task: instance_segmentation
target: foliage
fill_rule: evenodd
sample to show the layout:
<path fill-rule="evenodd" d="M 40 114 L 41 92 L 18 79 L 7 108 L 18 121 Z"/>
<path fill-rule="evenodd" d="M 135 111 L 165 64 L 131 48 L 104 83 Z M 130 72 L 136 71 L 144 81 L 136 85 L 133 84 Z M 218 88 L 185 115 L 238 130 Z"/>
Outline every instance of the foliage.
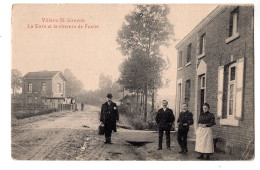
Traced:
<path fill-rule="evenodd" d="M 81 81 L 77 79 L 77 77 L 73 75 L 73 74 L 70 69 L 65 69 L 64 72 L 64 74 L 67 79 L 66 86 L 65 85 L 66 96 L 74 97 L 82 91 L 83 87 L 83 85 Z"/>
<path fill-rule="evenodd" d="M 108 75 L 101 74 L 99 78 L 99 89 L 92 91 L 81 91 L 81 93 L 76 96 L 78 102 L 81 102 L 92 105 L 99 106 L 106 100 L 106 97 L 107 93 L 112 93 L 114 102 L 115 101 L 119 101 L 122 96 L 121 97 L 120 90 L 121 92 L 121 87 L 118 82 L 113 82 L 112 77 Z"/>
<path fill-rule="evenodd" d="M 154 97 L 157 90 L 159 88 L 162 86 L 162 71 L 167 68 L 166 62 L 162 57 L 160 50 L 160 46 L 169 46 L 169 41 L 173 35 L 173 25 L 171 25 L 166 16 L 169 14 L 169 9 L 167 5 L 136 5 L 136 8 L 129 14 L 125 16 L 125 21 L 122 26 L 118 33 L 117 41 L 120 46 L 121 53 L 125 56 L 129 56 L 122 64 L 120 69 L 121 73 L 119 80 L 119 82 L 125 89 L 133 91 L 137 93 L 141 92 L 144 97 L 144 120 L 146 121 L 147 114 L 147 110 L 148 90 L 152 95 L 152 111 L 154 108 Z"/>
<path fill-rule="evenodd" d="M 31 117 L 36 116 L 47 114 L 57 111 L 57 109 L 55 108 L 51 108 L 53 109 L 36 110 L 21 110 L 18 112 L 12 112 L 12 115 L 17 119 L 22 119 Z"/>
<path fill-rule="evenodd" d="M 120 49 L 123 55 L 130 55 L 132 51 L 139 50 L 145 51 L 149 56 L 158 56 L 160 46 L 168 46 L 170 38 L 173 36 L 173 24 L 172 26 L 166 16 L 169 14 L 169 7 L 166 5 L 136 5 L 136 9 L 126 16 L 125 17 L 126 22 L 124 22 L 121 28 L 118 33 L 117 41 L 120 45 Z"/>
<path fill-rule="evenodd" d="M 13 95 L 16 95 L 16 90 L 19 90 L 22 86 L 22 75 L 20 71 L 16 69 L 12 69 L 11 72 L 11 87 L 13 91 Z"/>

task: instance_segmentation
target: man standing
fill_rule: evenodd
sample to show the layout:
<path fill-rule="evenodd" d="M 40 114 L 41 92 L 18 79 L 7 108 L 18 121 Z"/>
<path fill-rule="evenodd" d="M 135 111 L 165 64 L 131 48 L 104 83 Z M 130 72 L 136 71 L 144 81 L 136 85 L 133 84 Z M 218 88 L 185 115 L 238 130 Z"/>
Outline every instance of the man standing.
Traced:
<path fill-rule="evenodd" d="M 108 93 L 107 96 L 107 103 L 106 101 L 103 105 L 102 103 L 100 118 L 101 123 L 104 125 L 105 137 L 105 144 L 112 144 L 111 139 L 112 129 L 115 133 L 116 131 L 116 121 L 120 120 L 119 119 L 118 109 L 117 108 L 116 103 L 112 102 L 112 94 Z"/>
<path fill-rule="evenodd" d="M 187 139 L 189 128 L 189 126 L 193 124 L 193 115 L 192 113 L 188 111 L 188 107 L 187 103 L 183 103 L 182 106 L 182 112 L 181 112 L 177 121 L 178 125 L 178 134 L 177 139 L 179 144 L 181 148 L 181 151 L 179 153 L 187 154 L 186 153 L 188 152 L 187 145 Z"/>
<path fill-rule="evenodd" d="M 163 100 L 162 102 L 163 108 L 159 109 L 156 116 L 156 122 L 158 126 L 159 130 L 159 139 L 158 150 L 161 150 L 162 148 L 163 134 L 165 130 L 166 136 L 166 141 L 167 149 L 171 150 L 170 149 L 170 131 L 173 123 L 175 119 L 174 114 L 173 116 L 173 111 L 167 107 L 168 103 L 166 100 Z"/>
<path fill-rule="evenodd" d="M 81 111 L 84 111 L 84 103 L 81 103 Z"/>

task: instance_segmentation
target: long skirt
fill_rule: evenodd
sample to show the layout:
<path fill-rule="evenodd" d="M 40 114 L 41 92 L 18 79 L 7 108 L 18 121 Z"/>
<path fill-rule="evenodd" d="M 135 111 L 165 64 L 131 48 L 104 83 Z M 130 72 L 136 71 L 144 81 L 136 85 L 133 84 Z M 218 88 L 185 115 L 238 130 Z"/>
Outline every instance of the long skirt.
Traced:
<path fill-rule="evenodd" d="M 213 140 L 212 129 L 209 127 L 204 127 L 206 128 L 200 127 L 198 127 L 196 131 L 196 138 L 195 151 L 202 153 L 214 153 L 214 147 Z"/>

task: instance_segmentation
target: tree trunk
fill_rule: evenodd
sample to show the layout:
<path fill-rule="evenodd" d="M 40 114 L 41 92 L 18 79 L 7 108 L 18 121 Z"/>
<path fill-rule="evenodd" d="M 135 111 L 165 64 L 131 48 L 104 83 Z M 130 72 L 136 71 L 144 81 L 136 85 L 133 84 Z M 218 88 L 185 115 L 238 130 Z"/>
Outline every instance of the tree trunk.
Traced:
<path fill-rule="evenodd" d="M 155 111 L 154 110 L 154 106 L 155 98 L 155 90 L 153 88 L 152 93 L 152 105 L 151 112 Z"/>
<path fill-rule="evenodd" d="M 144 122 L 146 122 L 147 118 L 147 104 L 148 98 L 147 93 L 148 95 L 147 89 L 147 85 L 145 86 L 144 95 Z"/>
<path fill-rule="evenodd" d="M 143 92 L 141 92 L 141 94 L 140 99 L 141 97 L 140 101 L 141 99 L 140 104 L 140 109 L 139 107 L 140 111 L 140 114 L 142 114 L 143 100 L 144 102 L 143 97 Z"/>

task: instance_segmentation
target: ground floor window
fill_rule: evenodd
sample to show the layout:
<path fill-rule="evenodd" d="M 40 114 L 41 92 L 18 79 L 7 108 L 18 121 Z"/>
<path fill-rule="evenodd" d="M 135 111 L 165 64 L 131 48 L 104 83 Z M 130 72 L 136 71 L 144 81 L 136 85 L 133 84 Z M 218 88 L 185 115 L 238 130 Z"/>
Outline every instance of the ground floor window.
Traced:
<path fill-rule="evenodd" d="M 219 67 L 218 78 L 218 112 L 217 114 L 220 119 L 220 124 L 223 125 L 228 125 L 239 126 L 239 122 L 242 118 L 242 108 L 243 98 L 244 68 L 244 58 L 242 58 L 238 60 L 224 66 Z"/>

